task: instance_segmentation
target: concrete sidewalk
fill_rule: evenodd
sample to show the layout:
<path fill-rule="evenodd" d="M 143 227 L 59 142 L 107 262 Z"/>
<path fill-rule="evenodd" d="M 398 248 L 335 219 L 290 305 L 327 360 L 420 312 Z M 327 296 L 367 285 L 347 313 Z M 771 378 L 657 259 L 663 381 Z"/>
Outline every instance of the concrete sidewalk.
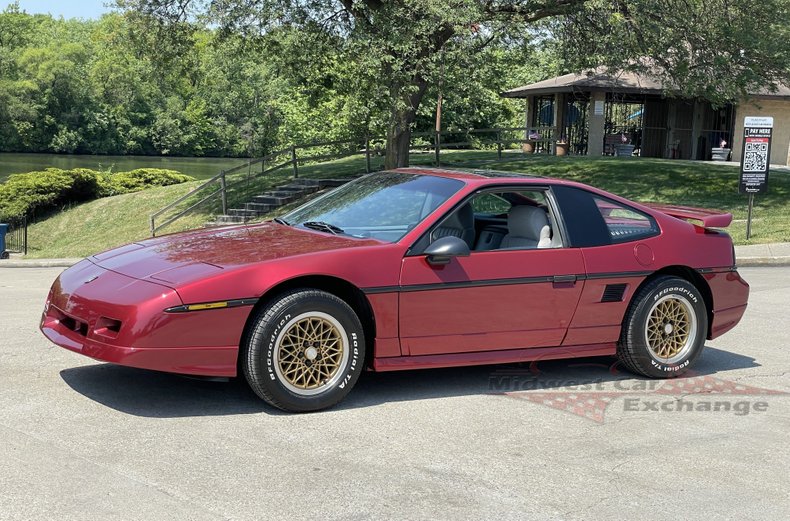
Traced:
<path fill-rule="evenodd" d="M 736 259 L 738 266 L 747 266 L 790 265 L 790 243 L 773 243 L 769 244 L 741 245 L 735 247 L 736 253 Z"/>
<path fill-rule="evenodd" d="M 735 247 L 737 264 L 740 267 L 769 266 L 790 266 L 790 243 L 774 243 L 770 244 L 743 245 Z M 20 256 L 13 256 L 9 260 L 0 260 L 0 268 L 60 267 L 69 267 L 82 260 L 78 258 L 56 259 L 26 259 Z"/>

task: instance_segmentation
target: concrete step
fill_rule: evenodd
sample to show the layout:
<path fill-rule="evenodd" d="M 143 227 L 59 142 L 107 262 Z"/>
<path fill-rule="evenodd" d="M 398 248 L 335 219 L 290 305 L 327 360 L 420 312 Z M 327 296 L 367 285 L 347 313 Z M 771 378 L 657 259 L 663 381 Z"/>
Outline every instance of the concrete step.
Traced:
<path fill-rule="evenodd" d="M 295 191 L 289 190 L 271 190 L 273 191 L 268 191 L 261 195 L 277 197 L 297 197 L 303 194 L 302 190 Z"/>
<path fill-rule="evenodd" d="M 322 188 L 327 188 L 327 187 L 331 188 L 340 186 L 347 183 L 353 179 L 351 178 L 345 178 L 341 179 L 323 179 L 319 180 L 319 186 Z"/>
<path fill-rule="evenodd" d="M 256 211 L 260 213 L 267 213 L 279 207 L 279 205 L 268 204 L 255 202 L 249 202 L 245 204 L 245 210 L 251 210 Z"/>
<path fill-rule="evenodd" d="M 228 215 L 244 218 L 244 217 L 251 218 L 257 217 L 267 212 L 260 212 L 255 210 L 241 209 L 232 209 L 228 210 Z"/>
<path fill-rule="evenodd" d="M 318 187 L 319 185 L 319 180 L 306 178 L 299 178 L 291 180 L 290 184 L 295 185 L 309 186 Z"/>
<path fill-rule="evenodd" d="M 305 194 L 310 193 L 314 193 L 320 189 L 320 185 L 309 185 L 289 184 L 278 187 L 272 191 L 278 191 Z"/>
<path fill-rule="evenodd" d="M 277 201 L 282 204 L 288 203 L 300 198 L 305 194 L 295 192 L 283 191 L 271 191 L 260 195 L 263 197 L 267 197 Z"/>
<path fill-rule="evenodd" d="M 218 215 L 215 219 L 211 224 L 223 225 L 226 224 L 239 224 L 244 222 L 244 218 L 240 216 L 228 215 Z"/>
<path fill-rule="evenodd" d="M 253 203 L 272 205 L 275 207 L 278 207 L 288 203 L 298 198 L 297 196 L 284 197 L 272 196 L 264 194 L 264 195 L 255 196 L 252 201 Z"/>

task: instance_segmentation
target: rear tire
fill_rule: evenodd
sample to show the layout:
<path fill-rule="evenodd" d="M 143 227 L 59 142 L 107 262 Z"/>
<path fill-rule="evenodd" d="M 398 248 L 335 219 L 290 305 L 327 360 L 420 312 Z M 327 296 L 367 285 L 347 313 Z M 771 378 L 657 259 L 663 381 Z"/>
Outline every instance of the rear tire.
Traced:
<path fill-rule="evenodd" d="M 698 289 L 687 280 L 670 276 L 660 276 L 648 282 L 634 297 L 625 318 L 617 351 L 619 360 L 631 371 L 646 376 L 656 378 L 666 378 L 678 376 L 686 372 L 703 351 L 708 325 L 708 317 L 704 301 Z"/>
<path fill-rule="evenodd" d="M 249 332 L 242 354 L 242 366 L 247 382 L 255 393 L 271 405 L 285 411 L 300 412 L 314 411 L 333 406 L 345 397 L 359 378 L 365 358 L 365 342 L 362 324 L 352 308 L 341 299 L 327 292 L 310 289 L 299 289 L 281 295 L 258 313 Z"/>

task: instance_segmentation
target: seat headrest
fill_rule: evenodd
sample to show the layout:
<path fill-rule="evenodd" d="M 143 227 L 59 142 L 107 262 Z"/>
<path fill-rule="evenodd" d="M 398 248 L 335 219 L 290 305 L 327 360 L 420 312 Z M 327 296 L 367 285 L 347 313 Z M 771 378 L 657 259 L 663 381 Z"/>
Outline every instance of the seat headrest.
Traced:
<path fill-rule="evenodd" d="M 541 233 L 544 227 L 547 227 L 549 223 L 546 211 L 541 208 L 523 205 L 519 205 L 511 208 L 508 214 L 508 235 L 515 237 L 519 237 L 537 241 L 541 240 Z"/>
<path fill-rule="evenodd" d="M 463 230 L 474 227 L 474 214 L 472 206 L 467 203 L 461 207 L 445 220 L 441 225 L 442 228 L 450 228 Z"/>

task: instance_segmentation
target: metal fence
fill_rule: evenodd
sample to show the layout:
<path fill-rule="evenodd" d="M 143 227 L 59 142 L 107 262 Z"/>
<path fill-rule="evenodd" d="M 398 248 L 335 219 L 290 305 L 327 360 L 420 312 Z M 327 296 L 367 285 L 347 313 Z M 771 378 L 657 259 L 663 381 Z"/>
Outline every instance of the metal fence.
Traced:
<path fill-rule="evenodd" d="M 10 220 L 5 239 L 6 243 L 6 251 L 10 253 L 20 253 L 26 255 L 28 247 L 28 221 L 27 217 L 23 216 Z"/>

